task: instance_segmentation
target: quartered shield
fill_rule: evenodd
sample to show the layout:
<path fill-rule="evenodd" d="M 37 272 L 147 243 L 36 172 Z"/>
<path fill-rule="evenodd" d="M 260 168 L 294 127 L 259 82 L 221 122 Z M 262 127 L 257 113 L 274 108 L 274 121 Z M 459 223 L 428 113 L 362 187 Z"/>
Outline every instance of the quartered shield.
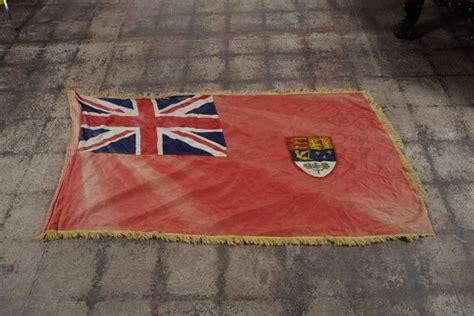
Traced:
<path fill-rule="evenodd" d="M 288 138 L 288 144 L 292 159 L 296 166 L 311 176 L 321 178 L 326 176 L 332 172 L 336 164 L 336 154 L 330 137 L 326 136 L 296 136 Z"/>

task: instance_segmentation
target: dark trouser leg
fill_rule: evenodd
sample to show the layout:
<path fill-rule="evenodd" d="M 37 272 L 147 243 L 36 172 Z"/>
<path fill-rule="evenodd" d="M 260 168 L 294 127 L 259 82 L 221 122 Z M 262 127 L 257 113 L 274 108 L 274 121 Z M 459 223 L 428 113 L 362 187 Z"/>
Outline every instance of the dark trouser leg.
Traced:
<path fill-rule="evenodd" d="M 397 38 L 404 39 L 413 39 L 415 36 L 414 31 L 414 27 L 421 13 L 424 4 L 424 0 L 405 0 L 404 4 L 404 8 L 406 15 L 404 19 L 395 26 L 394 30 L 394 34 Z"/>
<path fill-rule="evenodd" d="M 468 15 L 468 22 L 470 34 L 470 39 L 473 40 L 474 40 L 474 1 L 471 1 L 467 9 Z"/>

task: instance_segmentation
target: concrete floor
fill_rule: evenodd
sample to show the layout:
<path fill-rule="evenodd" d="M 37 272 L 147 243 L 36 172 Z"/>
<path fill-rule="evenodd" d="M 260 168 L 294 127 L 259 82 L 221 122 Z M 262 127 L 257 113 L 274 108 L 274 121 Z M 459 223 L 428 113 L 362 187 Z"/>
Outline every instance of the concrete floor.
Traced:
<path fill-rule="evenodd" d="M 412 42 L 397 41 L 392 37 L 390 27 L 402 16 L 401 1 L 381 0 L 269 0 L 43 1 L 41 5 L 31 5 L 29 1 L 16 1 L 12 8 L 15 26 L 23 23 L 19 32 L 12 31 L 4 14 L 0 15 L 0 257 L 0 315 L 115 315 L 168 314 L 315 315 L 474 315 L 474 161 L 473 157 L 474 115 L 474 41 L 469 41 L 463 21 L 428 3 L 419 27 L 422 37 Z M 70 126 L 63 89 L 66 85 L 95 90 L 142 92 L 214 90 L 328 88 L 363 88 L 371 91 L 401 135 L 407 151 L 427 190 L 429 211 L 437 236 L 410 243 L 395 241 L 361 248 L 292 246 L 282 247 L 192 245 L 157 241 L 104 240 L 100 241 L 73 240 L 38 244 L 32 240 L 39 232 L 59 176 Z"/>

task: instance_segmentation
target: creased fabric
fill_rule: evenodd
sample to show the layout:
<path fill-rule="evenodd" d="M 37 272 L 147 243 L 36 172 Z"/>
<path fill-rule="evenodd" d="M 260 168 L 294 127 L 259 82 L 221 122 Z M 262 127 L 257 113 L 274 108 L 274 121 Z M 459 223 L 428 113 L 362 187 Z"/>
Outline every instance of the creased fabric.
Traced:
<path fill-rule="evenodd" d="M 99 150 L 91 151 L 92 136 L 101 133 L 114 137 L 107 128 L 106 109 L 98 117 L 105 130 L 98 131 L 98 126 L 89 126 L 79 99 L 93 98 L 72 91 L 68 93 L 73 124 L 72 135 L 61 180 L 48 214 L 43 231 L 122 231 L 204 236 L 293 237 L 359 237 L 404 235 L 409 236 L 424 236 L 433 234 L 425 207 L 391 137 L 362 92 L 338 93 L 271 95 L 212 95 L 212 101 L 215 108 L 211 114 L 217 121 L 201 122 L 200 128 L 208 128 L 207 132 L 198 132 L 187 125 L 182 125 L 183 134 L 166 120 L 164 101 L 136 99 L 145 104 L 163 104 L 153 112 L 150 108 L 142 118 L 149 127 L 155 119 L 157 127 L 146 132 L 157 134 L 147 146 L 153 146 L 152 150 L 137 145 L 128 153 Z M 335 154 L 336 166 L 327 176 L 320 178 L 304 173 L 294 162 L 286 141 L 292 137 L 313 135 L 330 137 Z M 205 144 L 194 147 L 189 139 L 194 137 Z M 127 134 L 127 127 L 121 132 L 113 132 L 122 137 Z M 93 132 L 84 132 L 86 124 Z M 177 155 L 173 146 L 181 146 Z M 181 149 L 191 147 L 189 154 Z"/>

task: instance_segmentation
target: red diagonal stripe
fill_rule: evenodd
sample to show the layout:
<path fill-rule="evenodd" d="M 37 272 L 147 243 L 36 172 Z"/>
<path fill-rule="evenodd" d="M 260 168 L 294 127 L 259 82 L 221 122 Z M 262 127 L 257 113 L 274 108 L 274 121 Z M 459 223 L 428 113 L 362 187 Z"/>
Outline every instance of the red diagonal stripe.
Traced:
<path fill-rule="evenodd" d="M 124 136 L 132 132 L 130 131 L 123 131 L 122 133 L 116 134 L 97 143 L 84 147 L 79 148 L 79 150 L 88 150 L 94 147 L 101 147 L 99 146 L 107 142 L 111 142 Z"/>
<path fill-rule="evenodd" d="M 178 135 L 184 138 L 190 138 L 196 142 L 202 144 L 211 148 L 215 150 L 220 152 L 225 153 L 226 151 L 210 142 L 203 139 L 194 135 L 191 132 L 187 133 L 180 131 L 172 131 L 173 133 Z"/>
<path fill-rule="evenodd" d="M 186 106 L 199 100 L 205 99 L 209 97 L 208 95 L 205 95 L 201 96 L 195 97 L 183 103 L 178 106 L 171 106 L 171 108 L 168 108 L 162 111 L 161 114 L 168 114 L 173 112 L 179 109 L 186 107 Z"/>
<path fill-rule="evenodd" d="M 83 102 L 89 103 L 92 106 L 101 110 L 113 112 L 124 113 L 126 113 L 120 109 L 112 109 L 97 103 L 90 100 L 84 98 L 77 94 L 76 93 L 77 98 Z"/>
<path fill-rule="evenodd" d="M 200 129 L 221 129 L 220 121 L 216 118 L 192 117 L 157 117 L 154 122 L 158 128 L 186 127 Z"/>

